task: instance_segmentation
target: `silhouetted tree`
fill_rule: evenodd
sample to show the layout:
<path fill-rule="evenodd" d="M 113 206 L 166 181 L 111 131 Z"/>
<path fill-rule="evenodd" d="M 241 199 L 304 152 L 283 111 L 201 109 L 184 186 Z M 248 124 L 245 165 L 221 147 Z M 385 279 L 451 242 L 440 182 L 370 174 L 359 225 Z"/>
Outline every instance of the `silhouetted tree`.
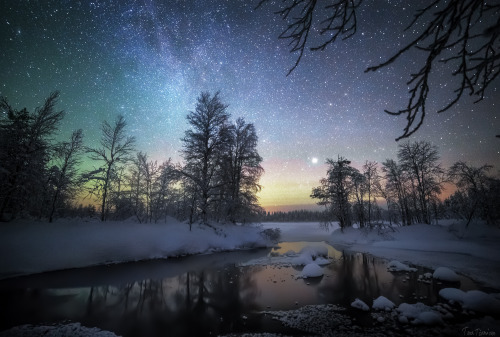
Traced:
<path fill-rule="evenodd" d="M 120 164 L 124 164 L 130 160 L 130 156 L 134 148 L 135 138 L 132 136 L 126 136 L 125 131 L 126 123 L 123 116 L 119 115 L 116 119 L 113 127 L 106 121 L 103 122 L 101 127 L 102 135 L 100 142 L 100 147 L 95 148 L 87 147 L 86 150 L 89 155 L 90 159 L 101 163 L 100 167 L 95 170 L 88 172 L 84 175 L 85 179 L 92 182 L 92 186 L 90 192 L 98 197 L 101 202 L 101 220 L 105 221 L 106 219 L 108 196 L 113 181 L 116 177 L 116 172 Z"/>
<path fill-rule="evenodd" d="M 228 181 L 227 187 L 229 192 L 227 198 L 227 216 L 231 222 L 241 221 L 245 215 L 259 212 L 260 208 L 256 194 L 261 188 L 258 182 L 264 170 L 260 164 L 263 161 L 257 151 L 257 145 L 258 139 L 254 125 L 251 123 L 246 123 L 243 118 L 238 118 L 235 123 L 230 128 L 230 145 L 223 164 L 227 169 L 225 177 Z"/>
<path fill-rule="evenodd" d="M 381 183 L 380 185 L 381 177 L 379 176 L 377 164 L 378 163 L 374 162 L 366 161 L 363 167 L 363 174 L 365 178 L 366 190 L 367 195 L 368 199 L 368 225 L 372 226 L 371 225 L 372 217 L 372 206 L 375 205 L 376 207 L 376 197 L 380 195 L 381 191 Z"/>
<path fill-rule="evenodd" d="M 37 213 L 40 217 L 46 200 L 48 179 L 47 165 L 50 159 L 52 137 L 57 130 L 60 122 L 64 115 L 64 111 L 56 111 L 55 108 L 59 95 L 57 91 L 50 94 L 42 107 L 36 108 L 34 113 L 28 112 L 26 108 L 19 110 L 12 108 L 5 97 L 0 98 L 0 159 L 0 219 L 3 219 L 6 212 L 10 212 L 10 218 L 14 218 L 20 210 Z"/>
<path fill-rule="evenodd" d="M 410 196 L 411 186 L 409 183 L 409 179 L 407 179 L 407 175 L 401 166 L 395 161 L 391 159 L 387 159 L 383 164 L 382 169 L 385 175 L 385 186 L 383 189 L 383 195 L 388 204 L 388 209 L 391 211 L 396 204 L 401 217 L 402 225 L 412 225 L 412 217 L 410 209 Z"/>
<path fill-rule="evenodd" d="M 454 163 L 448 172 L 449 178 L 455 183 L 458 188 L 458 190 L 449 198 L 448 203 L 456 204 L 458 207 L 455 211 L 456 214 L 463 215 L 467 221 L 466 226 L 467 228 L 477 211 L 484 211 L 484 208 L 487 207 L 488 192 L 488 187 L 490 180 L 487 174 L 492 167 L 491 165 L 484 165 L 480 167 L 471 166 L 465 162 L 460 161 L 455 163 Z M 476 214 L 484 219 L 486 214 Z"/>
<path fill-rule="evenodd" d="M 53 218 L 58 202 L 61 198 L 66 199 L 72 199 L 77 190 L 81 182 L 78 176 L 78 166 L 81 162 L 80 155 L 83 149 L 83 133 L 82 129 L 74 131 L 69 142 L 63 142 L 57 145 L 54 151 L 54 154 L 56 162 L 54 166 L 57 173 L 52 181 L 54 188 L 49 215 L 49 222 L 52 222 Z"/>
<path fill-rule="evenodd" d="M 196 213 L 199 213 L 201 220 L 204 224 L 208 224 L 209 212 L 214 200 L 223 184 L 220 176 L 221 172 L 220 168 L 223 157 L 228 144 L 229 133 L 228 120 L 230 116 L 227 110 L 227 106 L 221 102 L 218 91 L 214 96 L 207 92 L 203 92 L 198 98 L 195 110 L 190 112 L 187 117 L 191 129 L 187 130 L 183 139 L 183 148 L 182 152 L 184 157 L 185 163 L 182 173 L 192 181 L 196 187 L 195 190 L 199 195 L 196 199 Z"/>
<path fill-rule="evenodd" d="M 447 110 L 460 100 L 465 93 L 477 96 L 477 101 L 482 100 L 489 85 L 497 78 L 500 68 L 499 50 L 500 46 L 500 4 L 496 2 L 487 2 L 479 0 L 433 0 L 424 8 L 417 11 L 412 21 L 406 29 L 412 29 L 418 33 L 414 39 L 396 51 L 392 57 L 378 65 L 367 68 L 366 72 L 378 70 L 391 64 L 412 50 L 418 50 L 424 57 L 419 69 L 409 74 L 409 99 L 407 107 L 395 112 L 385 111 L 393 115 L 406 115 L 407 123 L 401 136 L 397 140 L 408 137 L 418 130 L 422 124 L 426 113 L 426 103 L 430 88 L 429 78 L 432 70 L 440 64 L 445 64 L 451 76 L 459 77 L 458 87 L 454 89 L 455 97 L 438 112 Z M 277 12 L 288 24 L 278 38 L 289 40 L 292 53 L 298 52 L 297 60 L 288 75 L 297 67 L 306 49 L 317 50 L 324 50 L 339 38 L 347 39 L 356 33 L 358 24 L 357 13 L 361 5 L 362 0 L 331 0 L 323 2 L 316 0 L 283 0 Z M 323 42 L 310 46 L 310 40 L 317 41 L 323 38 Z M 260 0 L 257 7 L 271 1 Z M 312 38 L 310 34 L 320 34 Z"/>
<path fill-rule="evenodd" d="M 413 190 L 417 196 L 419 221 L 430 224 L 431 220 L 431 212 L 430 208 L 431 202 L 441 193 L 445 173 L 438 162 L 439 158 L 437 147 L 426 141 L 421 141 L 417 142 L 406 142 L 399 145 L 398 156 L 402 169 L 408 173 L 408 178 L 410 179 Z"/>
<path fill-rule="evenodd" d="M 352 226 L 352 220 L 350 200 L 353 196 L 353 180 L 360 171 L 350 166 L 351 161 L 339 156 L 337 160 L 329 159 L 326 162 L 328 166 L 327 177 L 320 180 L 321 186 L 312 189 L 311 198 L 319 199 L 318 205 L 325 206 L 330 218 L 323 223 L 326 226 L 330 225 L 332 220 L 338 220 L 341 229 Z"/>

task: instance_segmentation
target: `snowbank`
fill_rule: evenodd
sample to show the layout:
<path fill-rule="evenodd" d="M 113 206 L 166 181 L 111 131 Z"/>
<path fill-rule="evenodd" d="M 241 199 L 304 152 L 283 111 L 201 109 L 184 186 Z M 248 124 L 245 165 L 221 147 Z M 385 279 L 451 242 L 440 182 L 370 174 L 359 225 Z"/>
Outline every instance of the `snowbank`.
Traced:
<path fill-rule="evenodd" d="M 466 230 L 464 222 L 454 222 L 441 225 L 429 225 L 423 224 L 401 227 L 395 227 L 380 232 L 376 229 L 371 231 L 364 229 L 348 228 L 343 231 L 335 230 L 327 241 L 335 247 L 347 247 L 353 251 L 369 253 L 375 256 L 391 260 L 408 261 L 415 265 L 419 265 L 434 269 L 444 266 L 493 288 L 500 289 L 500 268 L 496 268 L 500 262 L 500 228 L 479 223 L 473 223 Z"/>
<path fill-rule="evenodd" d="M 500 301 L 492 295 L 483 292 L 478 290 L 473 290 L 465 292 L 461 290 L 454 288 L 444 288 L 439 291 L 439 295 L 443 298 L 447 300 L 452 304 L 457 303 L 461 305 L 463 309 L 471 310 L 487 314 L 494 315 L 500 315 Z"/>
<path fill-rule="evenodd" d="M 191 232 L 189 226 L 170 217 L 165 223 L 151 224 L 140 224 L 133 221 L 111 222 L 90 221 L 61 219 L 53 223 L 26 221 L 18 221 L 0 226 L 0 264 L 0 278 L 10 277 L 47 271 L 123 262 L 214 252 L 266 246 L 271 243 L 261 234 L 262 227 L 248 225 L 244 226 L 235 225 L 215 226 L 217 230 L 205 226 L 193 225 Z"/>

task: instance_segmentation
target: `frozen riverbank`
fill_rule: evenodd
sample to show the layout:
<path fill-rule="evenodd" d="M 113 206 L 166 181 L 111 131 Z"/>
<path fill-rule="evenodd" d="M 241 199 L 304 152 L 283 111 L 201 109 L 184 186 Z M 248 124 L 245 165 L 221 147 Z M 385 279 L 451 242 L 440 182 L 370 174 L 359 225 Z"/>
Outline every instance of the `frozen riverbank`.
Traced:
<path fill-rule="evenodd" d="M 70 219 L 62 219 L 52 223 L 22 220 L 0 226 L 0 253 L 3 257 L 0 261 L 0 278 L 10 277 L 47 271 L 85 267 L 89 266 L 197 254 L 260 247 L 264 247 L 270 244 L 261 234 L 262 228 L 255 226 L 243 226 L 229 225 L 210 228 L 205 226 L 193 225 L 191 232 L 188 225 L 171 218 L 164 222 L 153 224 L 139 224 L 134 221 L 112 222 L 89 221 Z"/>
<path fill-rule="evenodd" d="M 406 262 L 411 264 L 423 266 L 433 269 L 444 266 L 473 279 L 488 287 L 500 289 L 500 234 L 500 229 L 482 224 L 472 224 L 466 229 L 463 223 L 452 222 L 442 225 L 427 225 L 423 224 L 404 227 L 394 227 L 394 231 L 386 229 L 381 234 L 376 230 L 372 231 L 350 228 L 343 231 L 335 230 L 327 241 L 337 248 L 345 248 L 355 251 L 368 253 L 378 257 Z"/>

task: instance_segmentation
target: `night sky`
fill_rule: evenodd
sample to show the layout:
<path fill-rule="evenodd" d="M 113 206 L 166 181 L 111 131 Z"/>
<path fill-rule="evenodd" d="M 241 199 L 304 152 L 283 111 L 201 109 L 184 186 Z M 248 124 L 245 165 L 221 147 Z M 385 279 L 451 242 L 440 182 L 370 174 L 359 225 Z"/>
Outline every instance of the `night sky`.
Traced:
<path fill-rule="evenodd" d="M 405 118 L 386 115 L 384 109 L 397 110 L 407 106 L 409 74 L 419 68 L 420 54 L 415 52 L 376 73 L 363 73 L 366 68 L 384 61 L 417 33 L 411 30 L 403 33 L 403 29 L 411 22 L 416 7 L 408 8 L 412 1 L 366 1 L 358 14 L 359 26 L 356 35 L 321 52 L 306 53 L 297 69 L 287 77 L 297 55 L 289 53 L 288 42 L 277 38 L 286 25 L 279 16 L 272 14 L 276 7 L 271 4 L 254 11 L 258 1 L 219 0 L 207 1 L 162 0 L 49 1 L 2 0 L 0 6 L 0 93 L 16 108 L 26 107 L 31 111 L 42 104 L 51 91 L 59 90 L 61 94 L 57 108 L 67 112 L 57 139 L 67 139 L 75 128 L 83 128 L 86 146 L 97 145 L 102 120 L 114 121 L 116 115 L 123 114 L 128 124 L 128 133 L 137 137 L 137 148 L 160 162 L 170 157 L 180 163 L 181 140 L 187 127 L 186 114 L 195 107 L 196 99 L 202 91 L 219 91 L 233 118 L 242 117 L 256 126 L 265 173 L 262 178 L 261 204 L 268 210 L 280 209 L 298 208 L 315 203 L 309 197 L 311 190 L 326 173 L 325 159 L 341 155 L 350 159 L 358 169 L 367 160 L 381 162 L 388 158 L 396 159 L 397 145 L 395 139 L 403 133 Z M 423 126 L 410 140 L 427 140 L 438 146 L 444 167 L 462 159 L 476 165 L 495 164 L 495 172 L 500 166 L 500 126 L 497 110 L 500 105 L 499 80 L 489 87 L 485 101 L 476 104 L 468 97 L 448 111 L 438 115 L 433 112 L 445 106 L 452 97 L 456 83 L 443 64 L 434 70 L 428 106 L 428 114 Z"/>

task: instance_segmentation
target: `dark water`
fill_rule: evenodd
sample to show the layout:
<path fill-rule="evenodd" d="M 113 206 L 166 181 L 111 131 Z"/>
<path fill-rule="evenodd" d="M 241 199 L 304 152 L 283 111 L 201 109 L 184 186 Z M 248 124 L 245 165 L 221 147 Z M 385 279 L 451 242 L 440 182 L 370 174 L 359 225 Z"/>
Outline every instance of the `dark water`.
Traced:
<path fill-rule="evenodd" d="M 419 275 L 429 271 L 421 268 L 415 273 L 387 273 L 386 261 L 362 254 L 343 253 L 327 246 L 332 263 L 323 267 L 325 275 L 314 279 L 297 279 L 302 267 L 267 265 L 253 265 L 241 267 L 240 263 L 269 255 L 271 250 L 267 249 L 123 264 L 47 273 L 32 276 L 0 281 L 0 331 L 21 324 L 48 324 L 70 320 L 89 327 L 97 327 L 124 336 L 183 336 L 212 335 L 245 332 L 277 332 L 293 334 L 293 330 L 286 330 L 278 323 L 257 313 L 264 310 L 281 310 L 296 309 L 303 305 L 331 303 L 348 307 L 355 298 L 360 298 L 371 306 L 373 300 L 382 294 L 397 304 L 404 302 L 433 304 L 437 302 L 439 289 L 450 285 L 421 283 L 417 281 Z M 307 243 L 282 243 L 274 252 L 283 253 L 291 249 L 297 251 Z M 463 277 L 459 286 L 463 290 L 477 289 L 476 285 L 469 279 Z M 368 325 L 370 319 L 365 317 Z"/>

